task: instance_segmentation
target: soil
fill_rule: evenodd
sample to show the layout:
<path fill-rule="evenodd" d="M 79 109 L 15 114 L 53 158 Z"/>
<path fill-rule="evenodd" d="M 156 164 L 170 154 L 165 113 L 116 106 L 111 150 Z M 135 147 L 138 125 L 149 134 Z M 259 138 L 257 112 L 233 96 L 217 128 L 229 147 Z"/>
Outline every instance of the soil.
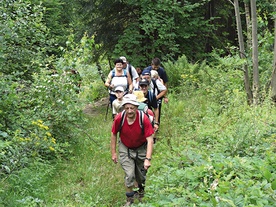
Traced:
<path fill-rule="evenodd" d="M 109 97 L 106 97 L 101 99 L 97 101 L 96 101 L 93 103 L 91 103 L 87 104 L 83 110 L 84 113 L 90 115 L 98 115 L 100 112 L 99 108 L 106 108 L 109 101 Z"/>

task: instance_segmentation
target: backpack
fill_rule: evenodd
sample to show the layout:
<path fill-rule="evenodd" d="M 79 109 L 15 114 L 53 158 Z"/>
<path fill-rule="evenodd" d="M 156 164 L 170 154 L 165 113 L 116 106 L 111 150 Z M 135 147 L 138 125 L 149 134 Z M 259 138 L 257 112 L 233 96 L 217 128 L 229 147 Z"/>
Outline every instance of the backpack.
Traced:
<path fill-rule="evenodd" d="M 139 119 L 139 123 L 141 130 L 142 134 L 144 134 L 144 118 L 145 114 L 150 120 L 152 124 L 153 127 L 154 124 L 154 119 L 153 112 L 151 116 L 150 111 L 152 110 L 148 109 L 148 108 L 147 104 L 143 103 L 140 103 L 139 107 L 138 105 Z M 124 123 L 126 115 L 125 112 L 126 114 L 125 110 L 121 112 L 121 118 L 120 123 L 119 132 L 121 132 L 122 127 Z"/>
<path fill-rule="evenodd" d="M 122 76 L 117 76 L 116 77 L 123 77 L 124 76 L 125 77 L 127 78 L 127 70 L 125 69 L 123 69 L 124 75 Z M 114 76 L 115 77 L 115 70 L 114 68 L 112 71 L 111 80 Z"/>

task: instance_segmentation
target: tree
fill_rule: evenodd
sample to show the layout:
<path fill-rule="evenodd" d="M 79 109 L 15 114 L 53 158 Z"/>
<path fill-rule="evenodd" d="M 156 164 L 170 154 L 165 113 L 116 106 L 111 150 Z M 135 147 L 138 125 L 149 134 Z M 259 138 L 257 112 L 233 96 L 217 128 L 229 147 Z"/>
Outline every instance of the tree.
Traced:
<path fill-rule="evenodd" d="M 256 0 L 252 0 L 250 1 L 251 5 L 251 9 L 252 25 L 252 50 L 253 68 L 253 85 L 252 89 L 253 95 L 253 104 L 257 105 L 259 102 L 259 93 L 258 95 L 260 88 L 259 78 L 258 59 L 258 47 L 257 28 L 257 15 L 256 4 Z"/>
<path fill-rule="evenodd" d="M 244 40 L 242 32 L 242 26 L 240 14 L 239 8 L 239 4 L 238 0 L 234 0 L 234 4 L 235 12 L 237 27 L 238 38 L 240 50 L 240 56 L 242 59 L 246 59 L 244 43 Z M 244 79 L 244 83 L 245 89 L 247 96 L 248 103 L 251 104 L 253 100 L 252 93 L 250 85 L 250 80 L 247 63 L 243 65 Z"/>
<path fill-rule="evenodd" d="M 273 66 L 273 70 L 271 80 L 271 97 L 274 102 L 276 102 L 276 16 L 274 19 L 274 55 Z"/>

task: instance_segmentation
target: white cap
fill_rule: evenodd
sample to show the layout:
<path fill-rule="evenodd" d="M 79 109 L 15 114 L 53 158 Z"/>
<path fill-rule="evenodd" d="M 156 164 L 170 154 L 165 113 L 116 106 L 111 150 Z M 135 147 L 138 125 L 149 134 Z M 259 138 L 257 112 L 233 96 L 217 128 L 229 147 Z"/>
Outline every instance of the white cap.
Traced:
<path fill-rule="evenodd" d="M 122 56 L 119 58 L 122 59 L 125 64 L 127 61 L 126 57 Z"/>
<path fill-rule="evenodd" d="M 119 91 L 124 92 L 124 88 L 121 86 L 117 86 L 114 91 L 117 92 L 115 91 Z"/>

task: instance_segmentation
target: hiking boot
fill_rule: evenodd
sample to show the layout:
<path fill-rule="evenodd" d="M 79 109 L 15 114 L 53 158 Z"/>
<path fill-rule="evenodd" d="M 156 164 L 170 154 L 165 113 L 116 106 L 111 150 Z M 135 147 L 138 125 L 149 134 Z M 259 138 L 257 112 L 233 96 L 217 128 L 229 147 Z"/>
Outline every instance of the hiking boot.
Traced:
<path fill-rule="evenodd" d="M 138 202 L 142 202 L 142 200 L 144 196 L 144 187 L 143 186 L 139 184 L 139 187 L 138 191 L 133 192 L 135 193 L 134 196 L 136 198 L 140 201 Z"/>
<path fill-rule="evenodd" d="M 133 196 L 131 197 L 127 197 L 127 201 L 125 205 L 123 207 L 131 206 L 134 202 L 134 197 Z"/>

